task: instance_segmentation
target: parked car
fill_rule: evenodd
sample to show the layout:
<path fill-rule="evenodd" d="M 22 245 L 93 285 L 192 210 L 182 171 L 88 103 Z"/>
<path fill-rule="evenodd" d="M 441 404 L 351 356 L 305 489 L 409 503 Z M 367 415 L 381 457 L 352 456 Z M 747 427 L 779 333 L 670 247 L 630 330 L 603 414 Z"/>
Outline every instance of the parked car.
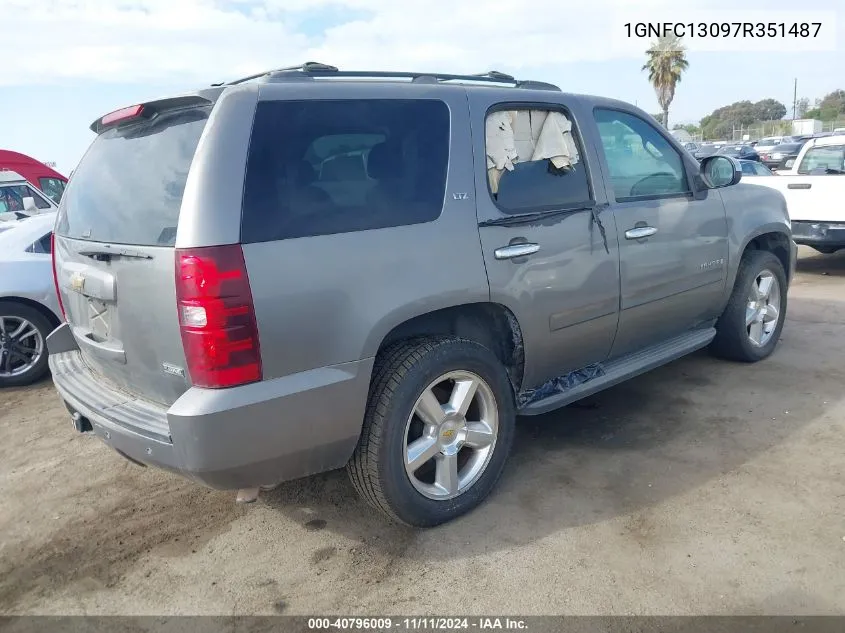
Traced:
<path fill-rule="evenodd" d="M 783 143 L 776 146 L 768 153 L 761 154 L 760 159 L 763 164 L 772 169 L 782 170 L 787 169 L 791 169 L 805 142 L 797 142 L 795 143 Z"/>
<path fill-rule="evenodd" d="M 21 153 L 8 150 L 0 150 L 0 171 L 10 171 L 15 172 L 28 181 L 53 201 L 58 203 L 66 186 L 67 178 L 52 168 L 37 160 Z"/>
<path fill-rule="evenodd" d="M 350 72 L 311 63 L 109 113 L 91 125 L 97 137 L 77 168 L 61 202 L 53 254 L 65 322 L 48 339 L 53 380 L 79 431 L 90 432 L 131 460 L 168 469 L 215 488 L 240 489 L 240 499 L 254 499 L 261 487 L 346 465 L 355 488 L 377 510 L 415 527 L 436 525 L 465 513 L 487 496 L 501 474 L 514 437 L 515 415 L 541 415 L 708 345 L 720 356 L 751 362 L 769 357 L 780 338 L 796 256 L 783 195 L 743 183 L 739 165 L 726 156 L 710 156 L 700 164 L 644 111 L 621 101 L 562 93 L 558 87 L 493 73 L 477 76 Z M 367 171 L 334 169 L 328 189 L 315 168 L 351 151 L 362 154 Z"/>
<path fill-rule="evenodd" d="M 744 177 L 751 176 L 753 177 L 758 176 L 774 176 L 773 172 L 760 162 L 749 160 L 742 159 L 738 160 Z"/>
<path fill-rule="evenodd" d="M 785 143 L 792 143 L 793 141 L 790 136 L 775 136 L 771 137 L 768 137 L 758 140 L 754 147 L 755 151 L 759 154 L 768 154 L 778 145 Z"/>
<path fill-rule="evenodd" d="M 702 143 L 694 153 L 694 157 L 699 160 L 708 156 L 715 154 L 719 148 L 715 144 L 709 143 Z"/>
<path fill-rule="evenodd" d="M 845 168 L 845 134 L 815 139 L 807 142 L 802 148 L 791 169 L 777 172 L 781 177 L 764 181 L 766 185 L 782 193 L 787 201 L 795 243 L 811 246 L 820 253 L 831 254 L 845 247 L 845 210 L 842 203 L 845 198 Z"/>
<path fill-rule="evenodd" d="M 0 233 L 9 226 L 8 222 L 14 222 L 22 218 L 42 213 L 55 212 L 58 207 L 54 202 L 39 191 L 21 175 L 11 171 L 0 171 Z"/>
<path fill-rule="evenodd" d="M 52 271 L 51 252 L 52 227 L 57 213 L 51 212 L 14 222 L 12 227 L 0 234 L 0 387 L 27 385 L 40 379 L 48 370 L 46 338 L 59 323 L 59 309 Z"/>
<path fill-rule="evenodd" d="M 751 146 L 742 144 L 736 145 L 725 145 L 717 150 L 716 154 L 721 155 L 728 156 L 742 160 L 749 160 L 759 162 L 760 158 L 759 154 Z"/>

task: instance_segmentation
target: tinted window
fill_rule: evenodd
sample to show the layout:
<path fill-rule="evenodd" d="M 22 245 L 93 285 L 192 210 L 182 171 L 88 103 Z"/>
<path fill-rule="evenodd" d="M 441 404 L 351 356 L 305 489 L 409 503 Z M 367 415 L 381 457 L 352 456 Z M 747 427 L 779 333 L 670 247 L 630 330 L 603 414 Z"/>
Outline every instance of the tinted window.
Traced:
<path fill-rule="evenodd" d="M 157 115 L 153 120 L 106 131 L 96 139 L 76 170 L 64 194 L 58 225 L 59 234 L 74 238 L 103 242 L 149 245 L 173 246 L 185 184 L 195 151 L 209 114 L 209 107 Z"/>
<path fill-rule="evenodd" d="M 60 201 L 65 188 L 65 184 L 62 180 L 55 178 L 44 177 L 39 179 L 39 183 L 40 187 L 45 194 L 58 204 Z"/>
<path fill-rule="evenodd" d="M 248 158 L 242 218 L 242 241 L 257 242 L 374 229 L 427 222 L 436 219 L 442 211 L 449 151 L 449 110 L 443 102 L 432 100 L 336 100 L 332 101 L 276 101 L 258 103 Z"/>
<path fill-rule="evenodd" d="M 7 185 L 5 186 L 0 186 L 0 212 L 9 212 L 24 211 L 24 198 L 29 197 L 33 198 L 35 205 L 38 209 L 49 209 L 50 205 L 44 198 L 33 189 L 27 185 Z"/>
<path fill-rule="evenodd" d="M 845 173 L 845 146 L 840 145 L 837 146 L 813 147 L 806 151 L 798 170 L 799 173 L 806 174 L 816 170 L 823 171 L 827 173 Z"/>
<path fill-rule="evenodd" d="M 488 161 L 499 162 L 502 158 L 492 158 L 490 154 L 496 154 L 496 147 L 501 148 L 512 144 L 517 154 L 508 167 L 488 170 L 490 190 L 500 209 L 506 212 L 515 212 L 545 208 L 579 208 L 590 202 L 591 194 L 585 167 L 580 154 L 571 123 L 567 116 L 560 112 L 538 109 L 521 109 L 517 110 L 498 110 L 488 115 L 487 147 Z M 510 128 L 506 127 L 506 143 L 501 143 L 503 137 L 497 137 L 500 118 L 505 116 Z M 549 153 L 561 152 L 553 158 L 539 158 L 538 148 Z"/>
<path fill-rule="evenodd" d="M 52 248 L 52 232 L 50 232 L 29 246 L 26 250 L 27 252 L 43 254 L 51 254 Z"/>
<path fill-rule="evenodd" d="M 767 167 L 759 163 L 753 163 L 754 168 L 756 171 L 757 175 L 766 176 L 774 175 Z"/>
<path fill-rule="evenodd" d="M 748 175 L 758 175 L 755 169 L 754 164 L 745 162 L 741 162 L 741 167 L 743 174 Z"/>
<path fill-rule="evenodd" d="M 802 146 L 801 142 L 796 144 L 781 144 L 777 146 L 773 151 L 776 152 L 786 154 L 794 154 L 799 152 Z"/>
<path fill-rule="evenodd" d="M 638 197 L 685 194 L 689 191 L 681 156 L 675 148 L 649 123 L 637 117 L 620 111 L 597 109 L 595 115 L 610 172 L 609 176 L 617 201 Z"/>

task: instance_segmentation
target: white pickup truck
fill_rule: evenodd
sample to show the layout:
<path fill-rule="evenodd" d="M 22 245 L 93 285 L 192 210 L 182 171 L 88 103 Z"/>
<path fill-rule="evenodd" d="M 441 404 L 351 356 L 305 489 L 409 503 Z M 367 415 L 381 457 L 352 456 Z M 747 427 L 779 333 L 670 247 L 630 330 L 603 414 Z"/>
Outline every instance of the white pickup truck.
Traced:
<path fill-rule="evenodd" d="M 790 171 L 778 171 L 778 177 L 754 179 L 754 183 L 776 189 L 785 196 L 792 226 L 793 238 L 796 243 L 810 246 L 823 253 L 829 254 L 845 248 L 845 134 L 812 139 L 803 146 Z"/>

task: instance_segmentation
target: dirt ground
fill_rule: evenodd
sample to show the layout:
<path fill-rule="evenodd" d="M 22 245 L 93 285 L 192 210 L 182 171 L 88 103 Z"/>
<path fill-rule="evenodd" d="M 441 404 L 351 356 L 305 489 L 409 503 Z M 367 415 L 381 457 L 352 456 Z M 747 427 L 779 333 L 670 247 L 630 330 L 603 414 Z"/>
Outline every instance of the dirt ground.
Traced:
<path fill-rule="evenodd" d="M 9 614 L 538 614 L 845 614 L 845 253 L 824 257 L 803 249 L 799 275 L 790 292 L 789 315 L 780 347 L 772 358 L 755 366 L 726 363 L 698 353 L 559 412 L 520 420 L 515 448 L 504 477 L 487 504 L 457 522 L 424 532 L 390 524 L 357 499 L 343 471 L 285 484 L 250 506 L 235 506 L 234 493 L 206 490 L 168 474 L 134 466 L 92 438 L 75 433 L 50 383 L 0 392 L 0 613 Z"/>

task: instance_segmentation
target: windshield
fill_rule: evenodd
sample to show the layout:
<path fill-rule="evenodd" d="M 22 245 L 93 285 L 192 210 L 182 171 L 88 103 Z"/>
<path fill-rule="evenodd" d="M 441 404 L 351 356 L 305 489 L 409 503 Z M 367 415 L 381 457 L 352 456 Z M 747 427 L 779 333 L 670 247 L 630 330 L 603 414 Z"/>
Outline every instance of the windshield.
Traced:
<path fill-rule="evenodd" d="M 804 156 L 798 169 L 798 173 L 807 174 L 817 171 L 833 174 L 841 174 L 845 173 L 845 145 L 835 145 L 837 146 L 814 147 L 809 149 Z"/>
<path fill-rule="evenodd" d="M 185 185 L 193 157 L 211 109 L 206 107 L 161 114 L 152 120 L 106 131 L 95 140 L 77 169 L 63 196 L 57 230 L 58 235 L 100 242 L 153 246 L 171 246 L 175 243 L 178 220 Z"/>

